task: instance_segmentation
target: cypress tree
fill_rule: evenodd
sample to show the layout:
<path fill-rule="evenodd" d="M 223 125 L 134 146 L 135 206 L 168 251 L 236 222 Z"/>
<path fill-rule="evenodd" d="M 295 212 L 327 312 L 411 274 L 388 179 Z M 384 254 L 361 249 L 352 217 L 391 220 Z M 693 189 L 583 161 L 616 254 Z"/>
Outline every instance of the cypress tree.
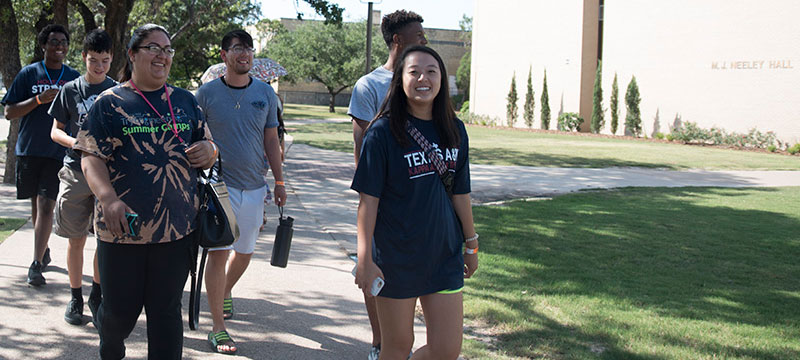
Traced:
<path fill-rule="evenodd" d="M 593 91 L 593 108 L 590 127 L 592 133 L 599 133 L 604 126 L 604 113 L 602 101 L 602 72 L 601 68 L 602 64 L 598 61 Z"/>
<path fill-rule="evenodd" d="M 618 126 L 619 112 L 618 101 L 619 103 L 618 95 L 618 91 L 617 74 L 615 73 L 614 79 L 612 85 L 612 92 L 610 101 L 611 113 L 611 133 L 614 134 L 616 133 Z"/>
<path fill-rule="evenodd" d="M 546 130 L 549 129 L 550 117 L 549 95 L 548 93 L 546 73 L 546 68 L 544 74 L 542 95 L 540 100 L 541 106 L 541 127 Z"/>
<path fill-rule="evenodd" d="M 517 119 L 518 115 L 518 107 L 517 103 L 518 101 L 518 97 L 516 87 L 515 76 L 515 72 L 512 78 L 511 87 L 507 97 L 507 121 L 509 127 L 513 127 Z"/>
<path fill-rule="evenodd" d="M 628 85 L 625 97 L 626 106 L 627 112 L 625 120 L 625 134 L 637 137 L 641 135 L 642 130 L 641 121 L 641 116 L 639 106 L 640 100 L 641 102 L 638 86 L 634 76 Z"/>
<path fill-rule="evenodd" d="M 527 127 L 532 128 L 534 120 L 534 112 L 535 106 L 534 91 L 532 85 L 532 73 L 531 75 L 532 68 L 529 68 L 529 75 L 527 81 L 527 89 L 524 107 L 524 111 L 523 115 L 524 121 Z"/>

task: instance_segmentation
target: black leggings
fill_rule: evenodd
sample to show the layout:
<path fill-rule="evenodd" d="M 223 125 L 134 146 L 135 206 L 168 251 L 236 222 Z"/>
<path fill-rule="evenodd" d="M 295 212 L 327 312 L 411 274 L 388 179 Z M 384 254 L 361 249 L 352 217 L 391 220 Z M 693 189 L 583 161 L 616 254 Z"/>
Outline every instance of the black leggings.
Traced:
<path fill-rule="evenodd" d="M 181 301 L 190 266 L 190 246 L 194 243 L 189 235 L 180 240 L 159 244 L 116 244 L 98 240 L 97 250 L 103 300 L 98 315 L 101 359 L 120 359 L 126 356 L 124 341 L 134 328 L 143 306 L 146 312 L 148 345 L 148 359 L 180 359 L 182 355 L 183 327 L 181 312 Z"/>

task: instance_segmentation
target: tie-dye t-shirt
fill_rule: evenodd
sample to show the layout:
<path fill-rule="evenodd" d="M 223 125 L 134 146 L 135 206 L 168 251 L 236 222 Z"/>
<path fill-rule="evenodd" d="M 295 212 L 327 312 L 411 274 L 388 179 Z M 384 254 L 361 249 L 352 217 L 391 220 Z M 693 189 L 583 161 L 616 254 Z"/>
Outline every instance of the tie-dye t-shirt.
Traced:
<path fill-rule="evenodd" d="M 112 186 L 121 200 L 137 213 L 140 224 L 139 236 L 116 238 L 107 229 L 101 206 L 97 201 L 95 212 L 95 232 L 100 240 L 108 242 L 139 244 L 167 242 L 180 239 L 193 232 L 199 201 L 197 194 L 197 169 L 191 167 L 182 145 L 173 131 L 172 119 L 164 89 L 142 93 L 163 117 L 159 117 L 127 81 L 104 92 L 96 100 L 90 111 L 87 119 L 78 134 L 75 149 L 100 157 L 106 162 Z M 180 137 L 186 145 L 197 141 L 211 139 L 203 114 L 194 96 L 185 90 L 167 85 Z"/>

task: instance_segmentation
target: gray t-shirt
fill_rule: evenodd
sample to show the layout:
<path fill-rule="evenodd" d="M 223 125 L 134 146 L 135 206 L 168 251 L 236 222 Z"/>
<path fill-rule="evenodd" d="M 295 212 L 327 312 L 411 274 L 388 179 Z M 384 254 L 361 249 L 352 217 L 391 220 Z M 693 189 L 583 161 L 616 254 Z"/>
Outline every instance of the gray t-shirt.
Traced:
<path fill-rule="evenodd" d="M 106 76 L 105 80 L 98 84 L 90 84 L 83 75 L 79 77 L 65 84 L 61 89 L 48 110 L 48 114 L 54 118 L 60 123 L 65 124 L 65 132 L 72 137 L 76 137 L 78 131 L 84 122 L 91 107 L 100 93 L 116 85 L 116 81 Z M 75 151 L 71 148 L 67 148 L 63 161 L 64 165 L 69 167 L 76 171 L 80 171 L 80 154 Z"/>
<path fill-rule="evenodd" d="M 265 167 L 264 156 L 264 129 L 274 128 L 279 125 L 277 118 L 277 105 L 272 87 L 263 81 L 251 79 L 248 86 L 240 88 L 230 87 L 224 81 L 222 77 L 205 84 L 198 89 L 196 97 L 205 114 L 210 131 L 222 157 L 222 178 L 228 186 L 241 190 L 252 190 L 266 185 L 262 171 Z M 237 101 L 240 107 L 236 109 Z"/>
<path fill-rule="evenodd" d="M 357 119 L 367 121 L 372 121 L 383 102 L 386 96 L 393 76 L 393 72 L 386 69 L 382 66 L 380 66 L 368 74 L 361 77 L 354 86 L 348 110 L 348 115 Z"/>

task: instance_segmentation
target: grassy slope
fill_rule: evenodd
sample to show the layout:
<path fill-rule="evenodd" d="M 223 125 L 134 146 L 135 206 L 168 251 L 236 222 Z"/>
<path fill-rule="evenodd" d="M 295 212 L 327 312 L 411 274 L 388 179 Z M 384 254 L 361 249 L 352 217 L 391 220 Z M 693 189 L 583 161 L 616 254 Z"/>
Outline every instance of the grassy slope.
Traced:
<path fill-rule="evenodd" d="M 800 255 L 800 188 L 760 189 L 679 188 L 635 188 L 616 191 L 585 192 L 558 197 L 550 201 L 516 202 L 506 207 L 479 207 L 474 209 L 481 250 L 479 274 L 465 286 L 465 314 L 477 333 L 495 334 L 498 350 L 490 353 L 482 343 L 470 340 L 465 343 L 465 354 L 472 358 L 647 359 L 727 358 L 744 359 L 777 359 L 800 358 L 800 289 L 798 259 Z"/>
<path fill-rule="evenodd" d="M 673 143 L 660 143 L 589 136 L 579 136 L 556 134 L 548 134 L 473 126 L 467 127 L 470 138 L 470 162 L 478 164 L 540 166 L 545 167 L 574 167 L 597 168 L 616 166 L 628 166 L 672 169 L 676 170 L 694 168 L 710 169 L 773 170 L 800 170 L 800 157 L 765 153 L 682 145 Z M 352 125 L 348 123 L 322 123 L 297 126 L 290 130 L 296 142 L 342 152 L 352 152 Z"/>

